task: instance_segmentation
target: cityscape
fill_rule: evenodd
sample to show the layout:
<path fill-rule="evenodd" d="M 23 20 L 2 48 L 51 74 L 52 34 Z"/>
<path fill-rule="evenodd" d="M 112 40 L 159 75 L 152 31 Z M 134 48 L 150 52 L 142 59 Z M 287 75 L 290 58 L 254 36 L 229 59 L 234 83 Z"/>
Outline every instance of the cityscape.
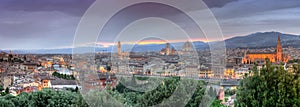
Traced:
<path fill-rule="evenodd" d="M 183 8 L 175 7 L 184 1 L 176 0 L 154 0 L 150 2 L 135 0 L 114 1 L 92 0 L 81 1 L 75 0 L 15 1 L 2 0 L 0 4 L 4 16 L 0 18 L 0 34 L 0 107 L 117 107 L 121 106 L 130 107 L 162 106 L 179 107 L 271 107 L 275 106 L 290 107 L 300 107 L 300 33 L 294 24 L 299 24 L 300 2 L 293 0 L 274 2 L 270 0 L 261 1 L 247 0 L 200 0 L 191 1 Z M 204 7 L 197 8 L 202 5 L 212 12 L 200 12 L 195 15 L 212 16 L 216 19 L 201 19 L 192 21 L 195 14 L 186 13 L 183 15 L 177 12 L 184 12 L 190 8 L 201 11 Z M 99 23 L 111 15 L 111 19 L 99 26 L 94 20 L 89 23 L 85 23 L 87 19 L 99 18 Z M 204 20 L 212 24 L 216 24 L 221 27 L 209 26 L 201 26 L 200 21 Z M 241 10 L 254 9 L 249 12 L 250 21 L 243 11 L 238 10 L 242 6 L 246 8 Z M 109 12 L 120 5 L 127 5 L 116 13 Z M 174 22 L 170 24 L 164 23 L 162 19 L 152 17 L 158 17 L 168 19 Z M 146 10 L 149 8 L 158 9 L 157 13 Z M 198 32 L 193 23 L 197 23 L 201 31 Z M 38 27 L 42 21 L 47 28 Z M 259 5 L 264 3 L 270 3 L 270 7 Z M 236 21 L 226 19 L 231 15 Z M 275 13 L 281 13 L 286 15 L 281 17 Z M 178 26 L 170 28 L 175 22 Z M 21 15 L 15 17 L 12 13 Z M 93 29 L 99 30 L 94 33 Z M 100 10 L 107 7 L 107 10 Z M 96 7 L 100 9 L 96 12 Z M 185 18 L 187 14 L 190 18 Z M 44 22 L 49 18 L 49 22 Z M 72 35 L 67 37 L 62 35 Z M 98 11 L 101 15 L 97 16 Z M 284 13 L 288 11 L 293 13 Z M 209 35 L 218 35 L 213 37 Z"/>

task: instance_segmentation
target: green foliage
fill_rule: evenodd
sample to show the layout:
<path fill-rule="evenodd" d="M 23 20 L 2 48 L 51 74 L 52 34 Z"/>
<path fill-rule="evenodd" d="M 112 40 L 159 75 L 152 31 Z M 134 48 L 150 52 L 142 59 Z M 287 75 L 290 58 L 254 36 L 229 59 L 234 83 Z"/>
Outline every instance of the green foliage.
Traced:
<path fill-rule="evenodd" d="M 230 89 L 226 89 L 225 91 L 225 95 L 227 95 L 231 96 L 235 94 L 236 92 L 236 90 L 235 89 L 231 90 Z"/>
<path fill-rule="evenodd" d="M 1 98 L 0 99 L 0 106 L 3 107 L 15 107 L 14 103 L 12 101 Z"/>
<path fill-rule="evenodd" d="M 53 72 L 52 75 L 56 77 L 68 80 L 75 80 L 75 77 L 72 75 L 61 74 L 57 72 Z"/>
<path fill-rule="evenodd" d="M 80 94 L 75 92 L 65 91 L 55 91 L 51 89 L 43 89 L 45 90 L 29 93 L 31 94 L 23 93 L 22 93 L 17 96 L 13 96 L 9 94 L 8 94 L 4 96 L 0 97 L 0 106 L 2 107 L 6 106 L 4 107 L 88 107 L 87 103 L 85 103 L 85 102 Z"/>
<path fill-rule="evenodd" d="M 91 106 L 98 106 L 103 107 L 112 106 L 116 107 L 123 106 L 138 107 L 151 106 L 155 106 L 159 104 L 162 106 L 180 106 L 180 104 L 186 104 L 185 107 L 196 107 L 201 106 L 202 102 L 207 101 L 210 106 L 210 101 L 215 98 L 216 94 L 215 90 L 211 89 L 211 95 L 204 95 L 206 88 L 204 87 L 205 83 L 202 81 L 197 81 L 189 79 L 182 80 L 178 77 L 167 78 L 161 79 L 160 83 L 154 90 L 143 92 L 132 90 L 126 87 L 122 84 L 118 84 L 115 89 L 111 90 L 101 90 L 103 91 L 95 90 L 91 90 L 84 96 L 85 100 L 84 101 L 82 96 L 78 93 L 78 89 L 73 90 L 69 91 L 55 91 L 51 89 L 44 89 L 41 91 L 33 92 L 28 94 L 26 93 L 22 93 L 17 96 L 13 96 L 9 94 L 4 96 L 0 97 L 0 106 L 15 107 L 88 107 L 87 103 Z M 189 88 L 193 86 L 195 86 L 194 91 Z M 175 91 L 177 96 L 173 96 Z M 203 97 L 208 98 L 203 101 Z M 186 94 L 189 93 L 190 95 Z"/>
<path fill-rule="evenodd" d="M 146 80 L 150 78 L 148 77 L 136 77 L 136 79 L 141 80 Z"/>
<path fill-rule="evenodd" d="M 117 97 L 119 94 L 113 91 L 109 90 L 105 90 L 101 91 L 97 90 L 93 90 L 91 91 L 84 96 L 87 103 L 92 107 L 119 107 L 123 105 L 119 102 L 123 100 L 118 99 L 121 97 Z"/>
<path fill-rule="evenodd" d="M 198 107 L 200 104 L 205 92 L 205 88 L 203 86 L 204 82 L 203 84 L 203 81 L 198 81 L 197 88 L 189 102 L 187 103 L 186 107 Z"/>
<path fill-rule="evenodd" d="M 213 98 L 213 96 L 216 97 L 217 95 L 216 89 L 215 91 L 212 87 L 210 87 L 208 93 L 208 95 L 212 96 Z"/>
<path fill-rule="evenodd" d="M 24 92 L 20 94 L 16 97 L 15 97 L 12 99 L 11 100 L 14 104 L 16 107 L 28 106 L 29 101 L 28 98 L 28 94 Z"/>
<path fill-rule="evenodd" d="M 300 61 L 299 59 L 292 59 L 294 60 L 289 60 L 288 63 L 296 63 Z"/>
<path fill-rule="evenodd" d="M 5 93 L 8 94 L 9 94 L 9 91 L 10 93 L 8 86 L 5 90 Z"/>
<path fill-rule="evenodd" d="M 285 71 L 282 66 L 272 66 L 270 62 L 268 61 L 267 60 L 266 66 L 261 69 L 259 72 L 255 66 L 252 72 L 253 74 L 252 76 L 248 76 L 246 77 L 241 81 L 237 91 L 237 97 L 236 106 L 239 107 L 251 107 L 249 106 L 259 107 L 263 106 L 264 107 L 275 107 L 279 106 L 284 107 L 299 107 L 300 105 L 300 80 L 299 75 L 300 69 L 299 71 L 300 66 L 298 65 L 294 65 L 294 71 L 292 72 Z"/>
<path fill-rule="evenodd" d="M 0 96 L 4 96 L 8 93 L 2 92 L 4 89 L 1 85 L 0 87 Z"/>
<path fill-rule="evenodd" d="M 157 86 L 154 90 L 145 92 L 138 92 L 131 90 L 127 88 L 123 85 L 122 84 L 118 84 L 115 89 L 116 93 L 120 94 L 117 96 L 121 96 L 124 98 L 118 98 L 121 99 L 125 99 L 124 102 L 125 105 L 138 107 L 141 106 L 153 106 L 159 104 L 163 106 L 173 106 L 177 104 L 182 104 L 182 101 L 184 101 L 187 107 L 192 107 L 199 106 L 201 102 L 205 92 L 205 87 L 203 87 L 205 83 L 203 81 L 185 80 L 181 80 L 181 82 L 179 77 L 173 77 L 169 78 L 163 79 L 161 84 Z M 194 89 L 194 91 L 189 92 L 185 92 L 185 91 L 190 90 L 188 86 L 192 86 L 195 85 L 196 89 Z M 189 96 L 188 95 L 187 93 L 191 93 L 191 92 L 195 92 Z M 175 91 L 176 91 L 176 95 L 175 96 L 173 95 Z"/>
<path fill-rule="evenodd" d="M 79 92 L 79 87 L 78 89 L 77 85 L 74 91 L 75 92 Z"/>
<path fill-rule="evenodd" d="M 210 107 L 227 107 L 225 105 L 221 104 L 221 100 L 214 100 L 211 105 Z"/>
<path fill-rule="evenodd" d="M 4 89 L 1 85 L 0 87 L 0 91 L 3 91 Z"/>
<path fill-rule="evenodd" d="M 1 86 L 0 88 L 2 88 L 0 92 L 0 95 L 3 96 L 4 96 L 10 93 L 9 90 L 8 86 L 3 93 L 2 90 L 3 92 L 3 88 Z"/>
<path fill-rule="evenodd" d="M 13 62 L 17 62 L 22 63 L 24 61 L 20 60 L 22 59 L 17 58 L 13 59 Z"/>
<path fill-rule="evenodd" d="M 201 107 L 208 107 L 212 105 L 215 100 L 216 100 L 218 95 L 217 96 L 217 91 L 211 87 L 210 87 L 207 92 L 207 94 L 204 94 L 204 95 L 201 101 L 200 106 Z"/>

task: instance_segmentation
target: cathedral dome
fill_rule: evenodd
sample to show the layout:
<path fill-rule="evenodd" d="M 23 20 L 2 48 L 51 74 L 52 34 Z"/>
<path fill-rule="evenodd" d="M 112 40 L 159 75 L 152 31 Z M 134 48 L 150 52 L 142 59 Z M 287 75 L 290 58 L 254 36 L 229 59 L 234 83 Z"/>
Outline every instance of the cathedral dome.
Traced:
<path fill-rule="evenodd" d="M 185 42 L 182 48 L 183 51 L 193 51 L 193 47 L 192 43 L 187 41 L 188 42 Z"/>

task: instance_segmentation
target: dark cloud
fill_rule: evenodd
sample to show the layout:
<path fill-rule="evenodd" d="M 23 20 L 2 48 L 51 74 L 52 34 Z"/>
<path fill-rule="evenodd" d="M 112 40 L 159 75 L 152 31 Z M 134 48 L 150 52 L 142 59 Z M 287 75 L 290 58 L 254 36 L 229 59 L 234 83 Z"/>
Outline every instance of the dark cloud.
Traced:
<path fill-rule="evenodd" d="M 280 0 L 262 0 L 258 1 L 254 0 L 240 0 L 229 4 L 221 8 L 213 8 L 212 10 L 221 26 L 223 33 L 227 36 L 244 35 L 260 31 L 262 32 L 267 31 L 278 31 L 295 34 L 300 34 L 299 30 L 294 30 L 299 28 L 298 26 L 300 22 L 300 0 L 288 0 L 284 1 Z"/>
<path fill-rule="evenodd" d="M 100 35 L 101 37 L 105 36 L 104 41 L 108 41 L 113 42 L 115 38 L 118 34 L 120 32 L 128 25 L 133 22 L 137 20 L 152 17 L 158 17 L 166 19 L 171 21 L 175 23 L 183 29 L 187 33 L 192 37 L 196 37 L 200 35 L 201 35 L 201 30 L 193 20 L 183 12 L 178 9 L 171 6 L 166 5 L 158 3 L 139 3 L 141 4 L 136 4 L 123 9 L 124 10 L 120 11 L 116 14 L 107 22 Z M 176 17 L 172 16 L 176 14 Z"/>
<path fill-rule="evenodd" d="M 215 14 L 217 18 L 227 19 L 228 18 L 237 18 L 246 17 L 257 16 L 260 14 L 265 14 L 268 12 L 286 9 L 291 9 L 295 8 L 300 7 L 300 0 L 288 0 L 284 1 L 280 0 L 258 0 L 260 1 L 254 0 L 238 0 L 240 1 L 233 2 L 221 8 L 213 8 L 212 10 L 214 14 Z"/>
<path fill-rule="evenodd" d="M 228 3 L 237 1 L 239 0 L 203 0 L 209 8 L 221 8 L 222 7 Z"/>
<path fill-rule="evenodd" d="M 0 49 L 14 48 L 52 48 L 66 46 L 72 46 L 73 36 L 76 30 L 77 25 L 79 22 L 81 17 L 88 7 L 93 3 L 92 0 L 0 0 L 0 36 L 1 42 Z"/>
<path fill-rule="evenodd" d="M 82 16 L 87 9 L 95 0 L 0 0 L 0 48 L 52 48 L 66 46 L 71 46 L 72 44 L 76 28 Z M 291 33 L 299 33 L 300 15 L 300 0 L 220 0 L 203 0 L 211 9 L 219 22 L 224 34 L 227 36 L 241 35 L 260 31 L 273 30 Z M 136 11 L 128 16 L 133 17 L 140 14 L 147 14 L 146 10 L 141 9 Z M 164 15 L 172 17 L 178 17 L 171 13 L 164 13 Z M 116 20 L 122 22 L 122 19 Z M 157 7 L 158 10 L 161 7 Z M 104 4 L 106 0 L 103 1 Z"/>
<path fill-rule="evenodd" d="M 1 0 L 0 3 L 0 8 L 9 11 L 30 11 L 28 12 L 37 11 L 59 11 L 68 14 L 70 14 L 78 16 L 82 15 L 85 11 L 95 0 Z"/>

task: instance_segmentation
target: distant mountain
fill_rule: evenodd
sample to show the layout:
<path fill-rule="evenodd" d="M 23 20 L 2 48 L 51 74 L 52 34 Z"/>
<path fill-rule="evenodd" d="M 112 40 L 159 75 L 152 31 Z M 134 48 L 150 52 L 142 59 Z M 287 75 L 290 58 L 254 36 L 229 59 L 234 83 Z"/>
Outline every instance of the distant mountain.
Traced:
<path fill-rule="evenodd" d="M 228 48 L 260 48 L 271 47 L 275 47 L 277 43 L 277 37 L 280 36 L 282 46 L 285 47 L 289 46 L 296 47 L 300 48 L 300 35 L 283 34 L 279 32 L 257 32 L 259 33 L 254 33 L 249 35 L 243 36 L 239 36 L 235 37 L 225 40 L 226 46 Z M 155 51 L 159 51 L 162 49 L 166 47 L 166 45 L 164 44 L 148 44 L 142 45 L 138 44 L 136 45 L 128 44 L 124 44 L 122 45 L 122 49 L 123 51 L 132 52 L 136 52 Z M 48 49 L 26 50 L 12 50 L 14 53 L 23 54 L 71 54 L 73 49 L 71 48 L 62 48 L 60 49 Z M 84 47 L 87 48 L 92 49 L 96 51 L 97 52 L 116 52 L 117 50 L 118 49 L 114 46 L 110 46 L 106 47 L 102 46 L 96 46 L 95 48 L 93 47 Z M 197 50 L 198 49 L 208 49 L 210 44 L 219 43 L 215 41 L 208 43 L 200 41 L 195 41 L 193 43 Z M 171 43 L 171 46 L 175 48 L 177 50 L 181 50 L 182 47 L 185 42 L 178 42 L 174 43 Z M 3 50 L 1 51 L 7 52 L 11 51 L 9 50 Z"/>
<path fill-rule="evenodd" d="M 276 46 L 278 37 L 279 35 L 281 39 L 281 43 L 283 47 L 291 46 L 296 47 L 300 47 L 300 37 L 299 35 L 283 34 L 279 32 L 259 32 L 257 33 L 252 34 L 245 36 L 239 36 L 235 37 L 225 40 L 226 46 L 228 48 L 259 48 L 268 47 L 272 47 Z"/>
<path fill-rule="evenodd" d="M 0 51 L 3 51 L 9 53 L 11 51 L 14 53 L 21 54 L 68 54 L 72 53 L 72 48 L 63 48 L 59 49 L 31 49 L 33 50 L 29 49 L 25 49 L 13 50 L 1 50 Z"/>
<path fill-rule="evenodd" d="M 130 51 L 137 52 L 152 51 L 159 51 L 167 46 L 165 45 L 167 44 L 149 44 L 145 45 L 134 45 L 134 47 Z M 208 43 L 203 42 L 199 41 L 194 41 L 196 42 L 193 42 L 195 48 L 196 46 L 196 49 L 205 49 L 209 48 Z M 176 50 L 181 50 L 183 45 L 184 45 L 185 42 L 177 42 L 173 43 L 169 43 L 171 44 L 171 48 L 174 48 Z M 126 50 L 128 50 L 131 49 L 130 47 L 129 49 Z"/>

